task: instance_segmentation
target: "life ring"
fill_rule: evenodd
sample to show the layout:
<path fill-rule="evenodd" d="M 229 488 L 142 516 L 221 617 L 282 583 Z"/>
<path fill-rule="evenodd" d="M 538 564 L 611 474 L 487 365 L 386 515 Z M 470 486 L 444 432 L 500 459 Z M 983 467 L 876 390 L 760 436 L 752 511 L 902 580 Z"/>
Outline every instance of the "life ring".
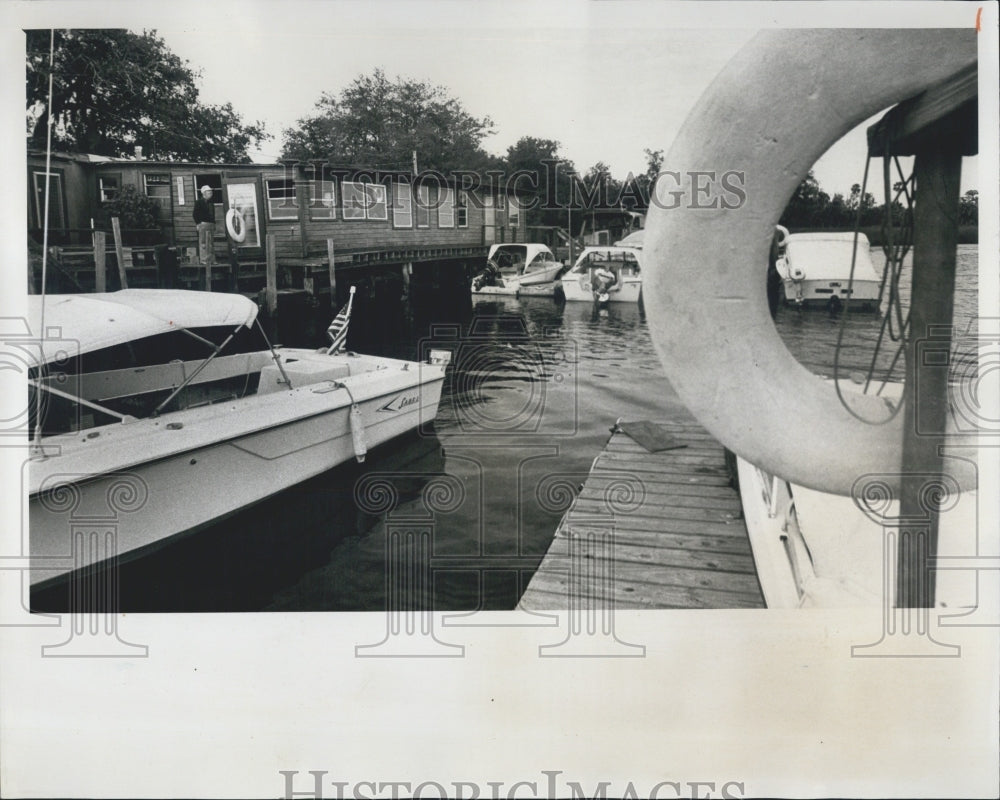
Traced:
<path fill-rule="evenodd" d="M 777 241 L 777 246 L 781 248 L 785 247 L 790 234 L 788 229 L 778 223 L 775 227 L 779 237 Z"/>
<path fill-rule="evenodd" d="M 903 412 L 891 418 L 883 398 L 843 389 L 841 401 L 832 382 L 820 380 L 795 360 L 779 337 L 769 313 L 765 288 L 768 259 L 777 221 L 807 171 L 834 142 L 864 120 L 977 62 L 976 31 L 955 29 L 769 31 L 757 35 L 728 64 L 696 105 L 664 160 L 682 175 L 681 185 L 663 182 L 655 187 L 659 202 L 651 202 L 646 226 L 643 291 L 652 338 L 671 383 L 689 409 L 718 441 L 754 464 L 795 484 L 848 496 L 860 475 L 875 474 L 897 488 L 902 465 Z M 705 173 L 717 175 L 717 186 L 725 187 L 728 170 L 742 176 L 744 191 L 737 209 L 720 202 L 710 211 L 703 202 L 680 204 L 666 194 L 682 189 L 686 198 L 703 198 Z M 948 459 L 948 469 L 963 487 L 975 485 L 974 466 L 961 458 Z"/>
<path fill-rule="evenodd" d="M 225 222 L 228 235 L 234 241 L 238 243 L 244 242 L 246 238 L 246 222 L 240 210 L 234 207 L 227 212 Z"/>

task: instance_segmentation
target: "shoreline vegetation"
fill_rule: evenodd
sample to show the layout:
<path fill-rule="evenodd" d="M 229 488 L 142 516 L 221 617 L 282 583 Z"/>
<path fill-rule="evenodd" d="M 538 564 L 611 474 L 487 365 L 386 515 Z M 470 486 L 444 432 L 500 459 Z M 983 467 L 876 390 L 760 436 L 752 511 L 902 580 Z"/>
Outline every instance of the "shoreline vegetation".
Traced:
<path fill-rule="evenodd" d="M 958 229 L 958 244 L 978 244 L 978 225 L 960 225 Z M 883 245 L 882 227 L 878 225 L 860 226 L 860 232 L 866 236 L 872 246 L 879 246 Z M 799 227 L 795 226 L 789 226 L 790 233 L 796 233 L 853 232 L 853 228 L 843 228 L 839 227 L 827 228 L 808 226 Z"/>

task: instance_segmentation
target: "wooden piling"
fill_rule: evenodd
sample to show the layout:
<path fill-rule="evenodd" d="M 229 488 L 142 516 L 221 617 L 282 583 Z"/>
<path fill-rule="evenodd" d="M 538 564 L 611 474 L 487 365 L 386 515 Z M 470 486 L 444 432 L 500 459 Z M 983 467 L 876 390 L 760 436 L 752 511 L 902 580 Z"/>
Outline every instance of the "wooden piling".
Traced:
<path fill-rule="evenodd" d="M 332 307 L 336 307 L 336 286 L 335 263 L 335 250 L 334 241 L 331 237 L 326 240 L 327 245 L 329 277 L 330 287 L 330 298 Z"/>
<path fill-rule="evenodd" d="M 93 231 L 92 238 L 95 268 L 95 291 L 102 293 L 107 291 L 106 274 L 106 263 L 105 259 L 106 249 L 106 233 L 103 231 Z"/>
<path fill-rule="evenodd" d="M 402 265 L 401 272 L 403 284 L 403 297 L 408 298 L 410 294 L 410 285 L 413 267 L 412 262 L 407 262 Z"/>
<path fill-rule="evenodd" d="M 961 154 L 934 141 L 932 145 L 917 151 L 914 163 L 916 190 L 914 213 L 914 249 L 906 385 L 915 389 L 908 391 L 904 414 L 903 469 L 900 504 L 900 518 L 910 522 L 901 528 L 897 558 L 897 606 L 901 608 L 933 608 L 935 593 L 935 570 L 931 567 L 937 555 L 939 510 L 928 499 L 937 478 L 947 471 L 940 449 L 944 443 L 949 401 L 949 359 L 923 358 L 923 351 L 933 336 L 933 349 L 938 353 L 950 352 L 957 248 L 957 215 L 961 169 Z"/>
<path fill-rule="evenodd" d="M 276 241 L 275 234 L 269 232 L 266 237 L 266 274 L 265 307 L 268 314 L 273 315 L 277 306 L 277 274 L 276 251 Z"/>
<path fill-rule="evenodd" d="M 120 226 L 120 221 L 118 217 L 112 217 L 111 221 L 120 281 L 120 289 L 128 289 L 125 267 L 124 254 Z"/>

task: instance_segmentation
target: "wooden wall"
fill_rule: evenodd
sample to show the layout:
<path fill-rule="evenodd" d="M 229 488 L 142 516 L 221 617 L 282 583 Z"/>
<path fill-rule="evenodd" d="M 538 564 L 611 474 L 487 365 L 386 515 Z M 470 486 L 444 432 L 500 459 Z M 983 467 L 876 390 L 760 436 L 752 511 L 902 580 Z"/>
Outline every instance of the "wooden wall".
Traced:
<path fill-rule="evenodd" d="M 97 201 L 97 181 L 102 174 L 119 174 L 123 185 L 132 185 L 144 192 L 144 175 L 167 174 L 170 178 L 170 198 L 162 202 L 164 235 L 168 243 L 183 248 L 197 247 L 197 234 L 192 214 L 197 193 L 195 175 L 218 174 L 224 184 L 234 182 L 255 183 L 261 247 L 244 243 L 239 252 L 242 260 L 263 260 L 266 233 L 275 233 L 278 260 L 326 256 L 326 238 L 333 238 L 338 253 L 383 250 L 404 250 L 475 246 L 491 243 L 486 234 L 482 190 L 478 200 L 470 196 L 467 206 L 467 225 L 459 228 L 457 217 L 451 227 L 441 227 L 439 209 L 429 208 L 429 226 L 418 228 L 415 202 L 412 211 L 412 223 L 407 227 L 397 227 L 391 204 L 396 179 L 384 179 L 390 203 L 386 220 L 344 218 L 342 185 L 335 181 L 337 205 L 333 219 L 316 219 L 308 207 L 308 180 L 305 172 L 288 173 L 283 165 L 208 165 L 137 161 L 122 161 L 94 166 L 90 195 Z M 294 178 L 297 208 L 297 219 L 272 219 L 267 211 L 266 180 Z M 519 226 L 515 231 L 509 225 L 508 204 L 496 212 L 495 241 L 525 241 L 524 212 L 520 213 Z M 227 210 L 228 193 L 223 189 L 223 204 L 216 209 L 217 253 L 225 248 L 224 218 Z M 431 205 L 436 201 L 432 188 Z"/>

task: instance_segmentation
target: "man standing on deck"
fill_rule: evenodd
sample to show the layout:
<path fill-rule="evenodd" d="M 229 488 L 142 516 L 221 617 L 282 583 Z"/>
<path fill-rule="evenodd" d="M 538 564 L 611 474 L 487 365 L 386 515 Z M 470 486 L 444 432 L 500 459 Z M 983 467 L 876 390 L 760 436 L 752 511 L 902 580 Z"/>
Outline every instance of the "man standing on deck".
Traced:
<path fill-rule="evenodd" d="M 200 187 L 201 195 L 195 202 L 193 213 L 193 217 L 198 229 L 198 240 L 199 260 L 206 267 L 205 280 L 205 291 L 211 291 L 211 271 L 214 260 L 215 210 L 212 188 L 206 184 Z"/>

